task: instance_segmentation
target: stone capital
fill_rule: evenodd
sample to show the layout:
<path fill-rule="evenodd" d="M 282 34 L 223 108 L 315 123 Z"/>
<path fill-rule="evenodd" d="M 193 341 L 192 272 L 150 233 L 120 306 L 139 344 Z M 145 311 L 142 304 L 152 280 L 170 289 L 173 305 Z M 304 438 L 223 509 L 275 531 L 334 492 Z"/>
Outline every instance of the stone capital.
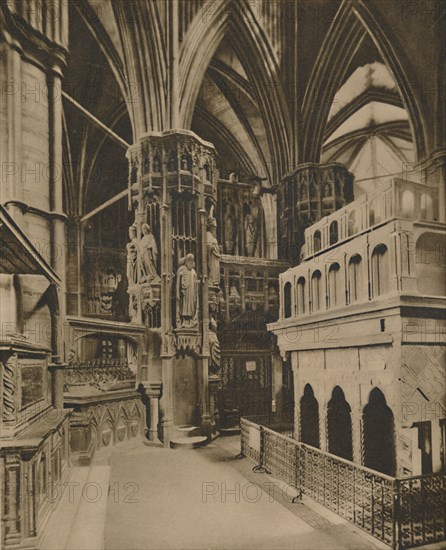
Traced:
<path fill-rule="evenodd" d="M 148 397 L 155 398 L 160 398 L 161 394 L 162 384 L 162 382 L 144 382 L 143 385 L 146 393 Z"/>

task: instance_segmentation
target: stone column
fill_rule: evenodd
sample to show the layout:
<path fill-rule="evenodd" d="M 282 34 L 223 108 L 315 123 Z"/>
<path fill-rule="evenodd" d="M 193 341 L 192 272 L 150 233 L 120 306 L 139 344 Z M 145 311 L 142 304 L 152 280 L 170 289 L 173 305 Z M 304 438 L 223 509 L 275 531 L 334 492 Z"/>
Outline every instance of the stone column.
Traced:
<path fill-rule="evenodd" d="M 161 406 L 162 420 L 161 422 L 163 443 L 165 447 L 169 447 L 171 439 L 173 435 L 173 362 L 172 357 L 163 357 L 162 362 L 163 388 L 163 396 L 160 404 Z"/>
<path fill-rule="evenodd" d="M 0 159 L 4 167 L 4 185 L 2 185 L 2 202 L 7 205 L 8 211 L 12 218 L 20 225 L 23 217 L 22 207 L 23 203 L 23 187 L 22 172 L 23 168 L 22 159 L 22 96 L 20 87 L 22 82 L 21 69 L 21 60 L 22 48 L 18 41 L 8 34 L 3 36 L 7 39 L 5 62 L 5 79 L 1 81 L 4 87 L 7 105 L 6 111 L 7 115 L 6 124 L 8 138 L 6 150 L 1 154 L 6 156 Z"/>
<path fill-rule="evenodd" d="M 144 386 L 146 393 L 149 399 L 150 409 L 150 425 L 147 433 L 148 435 L 149 442 L 153 444 L 162 444 L 159 439 L 158 435 L 159 413 L 159 401 L 161 394 L 162 382 L 146 382 Z"/>
<path fill-rule="evenodd" d="M 218 407 L 218 403 L 217 394 L 218 388 L 221 382 L 221 378 L 217 375 L 209 376 L 209 406 L 210 422 L 211 432 L 214 436 L 220 428 L 220 419 Z"/>
<path fill-rule="evenodd" d="M 64 370 L 65 364 L 59 362 L 55 363 L 51 363 L 48 365 L 48 369 L 51 373 L 52 386 L 51 390 L 52 396 L 52 406 L 57 409 L 63 409 L 64 397 L 63 399 L 64 381 Z"/>
<path fill-rule="evenodd" d="M 437 473 L 440 472 L 443 466 L 442 462 L 441 451 L 441 439 L 442 441 L 440 421 L 437 419 L 432 419 L 431 422 L 432 453 L 432 463 L 433 473 Z"/>
<path fill-rule="evenodd" d="M 198 374 L 199 380 L 200 411 L 200 417 L 202 434 L 207 436 L 209 438 L 211 434 L 211 418 L 208 407 L 209 402 L 208 395 L 209 391 L 208 384 L 209 357 L 200 357 L 197 361 Z"/>

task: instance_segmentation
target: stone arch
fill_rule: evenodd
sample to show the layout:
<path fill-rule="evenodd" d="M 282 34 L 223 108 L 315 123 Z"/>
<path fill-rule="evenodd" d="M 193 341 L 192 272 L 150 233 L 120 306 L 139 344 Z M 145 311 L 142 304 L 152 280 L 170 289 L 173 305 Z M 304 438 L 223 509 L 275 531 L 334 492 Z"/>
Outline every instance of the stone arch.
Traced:
<path fill-rule="evenodd" d="M 393 34 L 382 21 L 377 22 L 365 0 L 359 0 L 353 4 L 344 1 L 335 17 L 315 63 L 305 95 L 302 125 L 304 139 L 300 158 L 305 162 L 319 162 L 328 115 L 337 87 L 347 70 L 360 44 L 368 33 L 375 44 L 383 60 L 394 74 L 398 86 L 410 121 L 417 157 L 420 160 L 424 159 L 426 152 L 426 130 L 421 108 L 414 89 L 411 83 L 416 81 L 412 76 L 410 61 L 404 55 L 403 49 L 397 44 Z M 320 109 L 313 109 L 316 101 Z M 325 84 L 321 93 L 321 81 Z"/>
<path fill-rule="evenodd" d="M 305 296 L 306 281 L 305 277 L 299 277 L 296 286 L 296 313 L 299 315 L 305 313 L 306 309 L 306 294 Z"/>
<path fill-rule="evenodd" d="M 271 149 L 271 155 L 275 161 L 274 172 L 269 175 L 275 180 L 279 180 L 289 168 L 290 152 L 290 120 L 284 92 L 276 87 L 266 87 L 265 83 L 274 82 L 280 72 L 265 33 L 259 31 L 254 15 L 251 13 L 252 7 L 242 3 L 233 5 L 242 13 L 235 13 L 222 4 L 218 5 L 205 24 L 196 17 L 188 32 L 180 53 L 180 107 L 182 127 L 189 128 L 191 123 L 199 90 L 207 69 L 223 37 L 229 35 L 233 38 L 231 42 L 235 52 L 243 66 L 250 82 L 252 82 L 258 93 L 260 112 Z"/>
<path fill-rule="evenodd" d="M 284 307 L 284 318 L 287 318 L 291 317 L 292 313 L 292 287 L 291 282 L 286 282 L 284 286 L 283 292 L 284 300 L 283 309 Z"/>
<path fill-rule="evenodd" d="M 300 401 L 300 440 L 304 443 L 312 446 L 318 448 L 320 447 L 319 412 L 319 405 L 314 393 L 312 386 L 310 384 L 306 384 L 304 390 L 303 395 Z"/>
<path fill-rule="evenodd" d="M 363 288 L 363 280 L 361 268 L 362 268 L 362 259 L 361 255 L 357 254 L 353 254 L 350 258 L 348 264 L 348 292 L 349 302 L 352 303 L 357 301 L 361 299 Z"/>
<path fill-rule="evenodd" d="M 339 386 L 335 386 L 332 392 L 332 396 L 327 406 L 327 425 L 328 447 L 328 452 L 350 461 L 353 460 L 352 427 L 351 414 L 351 408 L 345 398 L 344 392 Z"/>
<path fill-rule="evenodd" d="M 391 476 L 395 476 L 395 441 L 394 416 L 392 411 L 386 402 L 385 396 L 379 388 L 376 387 L 370 392 L 368 401 L 363 410 L 363 464 L 367 467 Z"/>
<path fill-rule="evenodd" d="M 389 291 L 390 277 L 390 269 L 389 252 L 387 246 L 383 244 L 379 244 L 373 248 L 371 256 L 371 276 L 372 296 L 375 297 L 383 295 Z"/>
<path fill-rule="evenodd" d="M 311 280 L 312 304 L 312 311 L 318 311 L 323 309 L 324 303 L 324 296 L 322 280 L 322 275 L 320 270 L 316 270 L 312 273 Z"/>

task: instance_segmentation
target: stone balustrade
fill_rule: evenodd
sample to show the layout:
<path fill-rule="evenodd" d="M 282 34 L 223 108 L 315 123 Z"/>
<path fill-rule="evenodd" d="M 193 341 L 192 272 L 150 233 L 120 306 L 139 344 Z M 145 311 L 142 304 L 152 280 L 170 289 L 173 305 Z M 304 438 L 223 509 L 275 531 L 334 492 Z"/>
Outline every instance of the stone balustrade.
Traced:
<path fill-rule="evenodd" d="M 305 230 L 305 244 L 302 258 L 308 258 L 353 237 L 384 223 L 392 218 L 415 219 L 434 221 L 438 219 L 438 193 L 437 189 L 425 185 L 394 178 L 379 187 L 372 193 L 364 194 L 354 201 L 332 214 L 323 218 Z"/>

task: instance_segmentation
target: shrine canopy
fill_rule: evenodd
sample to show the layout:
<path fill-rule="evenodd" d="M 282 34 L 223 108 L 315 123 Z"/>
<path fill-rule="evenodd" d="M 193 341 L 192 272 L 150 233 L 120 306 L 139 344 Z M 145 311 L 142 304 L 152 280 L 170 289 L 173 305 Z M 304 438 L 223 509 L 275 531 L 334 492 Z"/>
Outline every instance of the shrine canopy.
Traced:
<path fill-rule="evenodd" d="M 4 206 L 0 205 L 0 273 L 13 274 L 24 274 L 43 275 L 51 282 L 59 287 L 61 280 L 51 267 L 11 217 L 8 213 Z"/>

